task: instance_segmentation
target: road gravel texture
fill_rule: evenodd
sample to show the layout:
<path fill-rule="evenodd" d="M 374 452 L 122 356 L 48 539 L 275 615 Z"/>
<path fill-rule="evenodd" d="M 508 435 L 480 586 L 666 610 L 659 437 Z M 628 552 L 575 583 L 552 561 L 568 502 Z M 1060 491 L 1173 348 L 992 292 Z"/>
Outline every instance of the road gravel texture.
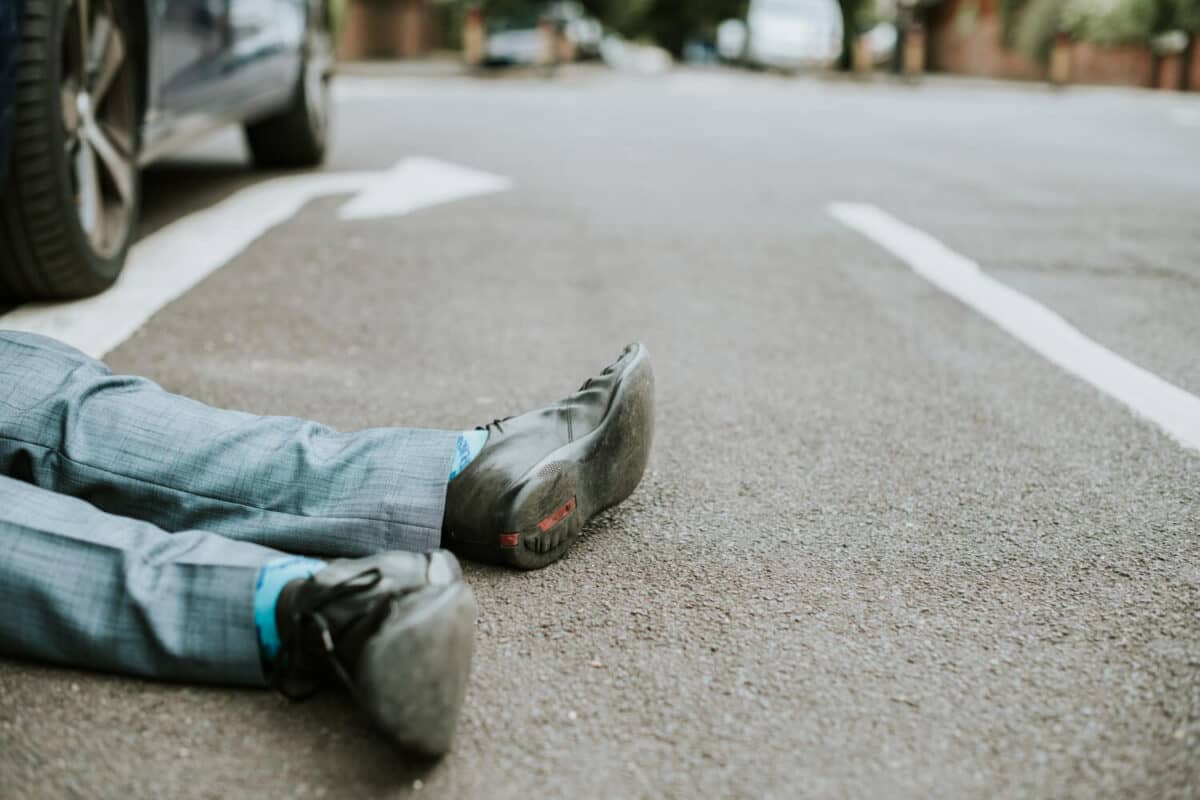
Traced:
<path fill-rule="evenodd" d="M 315 418 L 344 430 L 383 424 L 462 429 L 563 396 L 635 338 L 648 343 L 658 376 L 657 428 L 650 468 L 633 498 L 595 521 L 565 561 L 532 574 L 468 565 L 480 608 L 476 666 L 453 754 L 434 765 L 406 761 L 370 730 L 340 693 L 295 705 L 269 692 L 160 684 L 0 660 L 0 795 L 7 797 L 772 797 L 1200 797 L 1200 453 L 1185 450 L 1120 405 L 1058 369 L 825 213 L 830 201 L 870 201 L 976 260 L 993 276 L 1056 310 L 1091 338 L 1196 395 L 1200 382 L 1200 132 L 1172 122 L 1172 96 L 1122 91 L 1062 91 L 939 80 L 912 87 L 687 70 L 644 80 L 584 70 L 547 80 L 348 78 L 342 87 L 332 170 L 381 169 L 408 155 L 430 156 L 512 178 L 513 189 L 392 219 L 339 222 L 337 197 L 318 199 L 158 315 L 108 358 L 115 370 L 147 374 L 171 389 L 222 406 Z M 224 138 L 147 175 L 148 231 L 258 179 Z"/>

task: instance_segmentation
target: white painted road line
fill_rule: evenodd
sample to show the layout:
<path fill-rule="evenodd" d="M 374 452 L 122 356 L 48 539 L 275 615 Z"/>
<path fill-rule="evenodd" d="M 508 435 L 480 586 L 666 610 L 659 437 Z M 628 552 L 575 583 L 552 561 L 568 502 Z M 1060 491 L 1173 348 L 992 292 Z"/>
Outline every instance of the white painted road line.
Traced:
<path fill-rule="evenodd" d="M 369 186 L 340 209 L 340 217 L 344 220 L 362 219 L 403 214 L 422 208 L 457 200 L 507 190 L 512 184 L 507 178 L 428 158 L 409 158 L 399 163 L 382 179 Z"/>
<path fill-rule="evenodd" d="M 343 217 L 399 215 L 432 205 L 509 188 L 509 180 L 431 159 L 413 158 L 381 172 L 316 173 L 273 179 L 241 190 L 208 209 L 180 218 L 132 246 L 122 276 L 112 288 L 97 296 L 73 302 L 28 304 L 0 316 L 0 328 L 38 333 L 59 339 L 98 359 L 112 350 L 142 326 L 152 315 L 238 255 L 266 231 L 297 213 L 306 203 L 319 196 L 361 192 L 366 213 L 347 214 L 359 198 L 354 198 L 343 207 Z"/>
<path fill-rule="evenodd" d="M 901 221 L 874 206 L 855 203 L 833 203 L 827 209 L 834 218 L 880 245 L 908 264 L 918 275 L 982 314 L 1042 356 L 1126 405 L 1133 413 L 1156 424 L 1185 448 L 1200 451 L 1200 399 L 1125 359 L 1087 337 L 1052 310 L 986 275 L 977 263 L 953 251 L 928 234 Z"/>

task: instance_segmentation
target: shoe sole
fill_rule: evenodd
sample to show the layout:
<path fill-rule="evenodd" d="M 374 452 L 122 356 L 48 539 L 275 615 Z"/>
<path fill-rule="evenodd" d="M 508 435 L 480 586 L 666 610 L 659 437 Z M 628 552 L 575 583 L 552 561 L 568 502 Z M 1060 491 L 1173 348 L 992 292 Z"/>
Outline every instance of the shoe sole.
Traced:
<path fill-rule="evenodd" d="M 356 672 L 363 702 L 376 724 L 404 750 L 422 757 L 437 758 L 449 751 L 470 673 L 477 608 L 473 594 L 466 584 L 460 581 L 444 585 L 428 586 L 398 601 L 385 622 L 364 649 Z"/>
<path fill-rule="evenodd" d="M 648 460 L 653 432 L 654 379 L 646 348 L 640 344 L 617 384 L 608 412 L 597 428 L 587 435 L 550 453 L 505 492 L 499 505 L 509 510 L 497 518 L 499 534 L 490 548 L 485 543 L 476 555 L 482 559 L 526 570 L 541 568 L 561 558 L 593 516 L 625 500 L 639 484 Z"/>

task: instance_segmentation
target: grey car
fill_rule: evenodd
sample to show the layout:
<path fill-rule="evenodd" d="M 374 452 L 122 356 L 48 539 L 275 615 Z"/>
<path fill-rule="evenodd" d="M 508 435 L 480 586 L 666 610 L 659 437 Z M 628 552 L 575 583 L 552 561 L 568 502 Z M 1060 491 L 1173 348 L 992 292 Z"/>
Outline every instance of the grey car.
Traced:
<path fill-rule="evenodd" d="M 255 163 L 269 167 L 307 167 L 324 159 L 329 125 L 329 81 L 333 64 L 329 12 L 324 0 L 0 0 L 0 296 L 7 302 L 89 296 L 107 287 L 118 277 L 134 235 L 140 207 L 138 169 L 221 125 L 242 123 Z"/>

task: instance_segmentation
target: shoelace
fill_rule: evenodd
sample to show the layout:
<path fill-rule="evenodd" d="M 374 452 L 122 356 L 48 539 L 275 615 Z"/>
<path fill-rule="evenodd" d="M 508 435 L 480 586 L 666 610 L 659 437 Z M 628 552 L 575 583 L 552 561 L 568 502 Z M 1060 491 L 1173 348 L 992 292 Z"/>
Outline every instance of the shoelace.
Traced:
<path fill-rule="evenodd" d="M 288 638 L 281 644 L 280 657 L 301 661 L 306 631 L 314 630 L 322 646 L 319 652 L 324 663 L 355 698 L 361 700 L 351 677 L 337 656 L 333 629 L 321 610 L 338 599 L 373 589 L 383 578 L 382 572 L 377 566 L 353 575 L 314 594 L 308 607 L 294 612 Z M 282 665 L 274 673 L 271 684 L 283 695 L 294 701 L 306 700 L 316 694 L 321 686 L 315 678 L 299 678 Z M 377 602 L 387 602 L 390 598 L 384 594 Z M 372 608 L 367 607 L 363 613 L 371 614 Z"/>
<path fill-rule="evenodd" d="M 490 431 L 493 427 L 500 433 L 504 433 L 502 423 L 507 421 L 513 419 L 513 416 L 509 416 L 501 419 L 495 419 L 491 422 L 483 426 L 477 426 L 476 430 Z"/>

